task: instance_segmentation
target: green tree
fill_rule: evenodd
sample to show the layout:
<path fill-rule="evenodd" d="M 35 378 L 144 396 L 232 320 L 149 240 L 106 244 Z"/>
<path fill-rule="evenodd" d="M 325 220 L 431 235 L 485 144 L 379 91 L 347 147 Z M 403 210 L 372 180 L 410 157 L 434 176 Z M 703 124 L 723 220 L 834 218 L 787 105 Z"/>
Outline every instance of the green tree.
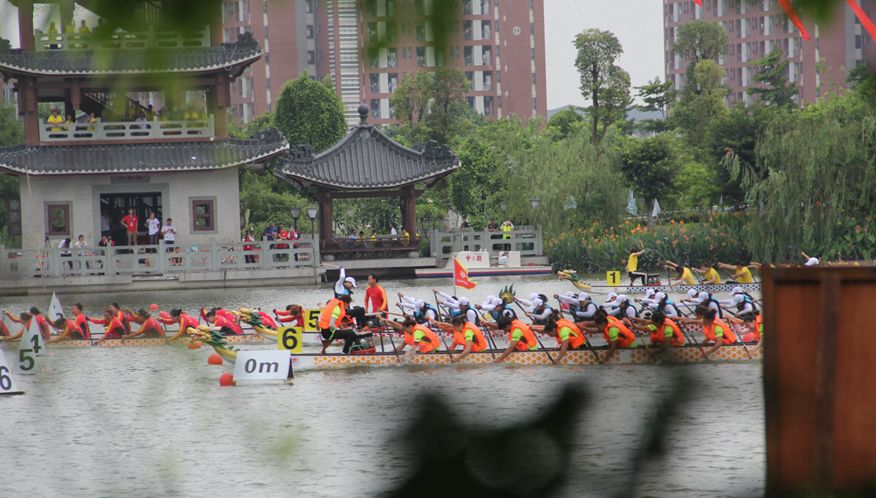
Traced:
<path fill-rule="evenodd" d="M 728 36 L 721 23 L 701 20 L 696 20 L 687 23 L 678 28 L 677 39 L 674 45 L 674 49 L 678 54 L 687 59 L 688 67 L 688 75 L 690 75 L 692 68 L 702 61 L 707 60 L 717 61 L 719 57 L 727 52 L 728 46 Z"/>
<path fill-rule="evenodd" d="M 652 223 L 651 215 L 654 201 L 667 196 L 671 191 L 676 173 L 679 168 L 679 159 L 678 146 L 673 135 L 667 134 L 662 134 L 650 138 L 634 139 L 629 139 L 624 143 L 620 156 L 620 170 L 627 183 L 639 197 L 646 201 L 648 224 Z"/>
<path fill-rule="evenodd" d="M 758 138 L 762 136 L 765 127 L 775 110 L 759 105 L 745 106 L 739 105 L 730 109 L 709 123 L 705 136 L 705 150 L 708 160 L 708 164 L 718 166 L 713 171 L 713 177 L 726 204 L 737 205 L 744 203 L 747 189 L 765 178 L 768 173 L 756 159 L 756 150 Z"/>
<path fill-rule="evenodd" d="M 623 52 L 622 46 L 616 36 L 612 32 L 595 29 L 587 29 L 576 36 L 574 43 L 577 50 L 577 55 L 575 64 L 580 76 L 580 88 L 584 98 L 591 101 L 590 113 L 591 117 L 591 143 L 597 143 L 600 136 L 598 129 L 599 123 L 607 121 L 603 115 L 604 111 L 602 105 L 603 93 L 617 93 L 617 87 L 620 79 L 616 69 L 615 62 Z M 613 86 L 615 90 L 607 90 Z"/>
<path fill-rule="evenodd" d="M 391 103 L 395 116 L 407 130 L 407 134 L 415 141 L 433 140 L 446 144 L 459 132 L 468 114 L 468 109 L 465 100 L 465 92 L 469 89 L 464 73 L 455 68 L 442 68 L 432 72 L 419 72 L 406 76 L 391 97 Z"/>
<path fill-rule="evenodd" d="M 285 84 L 277 100 L 273 123 L 286 137 L 291 144 L 308 144 L 317 152 L 327 149 L 342 138 L 347 130 L 342 100 L 337 96 L 334 88 L 326 85 L 325 83 L 312 80 L 304 72 L 300 77 Z"/>
<path fill-rule="evenodd" d="M 675 96 L 675 92 L 672 81 L 661 82 L 659 76 L 652 81 L 642 86 L 636 87 L 638 97 L 642 100 L 642 104 L 638 106 L 639 110 L 646 112 L 660 112 L 664 120 L 666 119 L 666 112 L 670 104 L 674 101 Z"/>
<path fill-rule="evenodd" d="M 607 131 L 612 124 L 625 120 L 627 112 L 632 103 L 630 92 L 631 87 L 629 74 L 620 67 L 615 66 L 611 68 L 602 96 L 603 104 L 600 119 L 602 125 L 602 129 L 599 135 L 599 141 L 603 140 Z"/>
<path fill-rule="evenodd" d="M 789 63 L 782 51 L 777 49 L 753 63 L 759 68 L 753 78 L 760 86 L 751 87 L 747 90 L 749 94 L 759 97 L 760 102 L 766 105 L 776 106 L 780 107 L 793 105 L 797 91 L 797 87 L 788 81 L 788 69 Z"/>
<path fill-rule="evenodd" d="M 462 167 L 451 176 L 450 189 L 452 208 L 461 215 L 467 216 L 474 226 L 483 226 L 499 214 L 497 208 L 505 192 L 504 175 L 496 174 L 505 168 L 505 159 L 499 150 L 479 137 L 474 136 L 465 139 L 457 151 Z"/>
<path fill-rule="evenodd" d="M 580 111 L 576 108 L 568 108 L 560 111 L 553 115 L 548 121 L 547 126 L 548 130 L 555 134 L 558 139 L 565 139 L 575 132 L 584 123 L 584 119 Z"/>
<path fill-rule="evenodd" d="M 715 62 L 711 60 L 704 60 L 696 64 L 692 72 L 692 76 L 680 100 L 674 107 L 672 118 L 673 123 L 685 131 L 691 144 L 700 148 L 704 143 L 706 130 L 709 123 L 727 112 L 723 99 L 727 92 L 726 88 L 723 84 L 724 70 Z"/>

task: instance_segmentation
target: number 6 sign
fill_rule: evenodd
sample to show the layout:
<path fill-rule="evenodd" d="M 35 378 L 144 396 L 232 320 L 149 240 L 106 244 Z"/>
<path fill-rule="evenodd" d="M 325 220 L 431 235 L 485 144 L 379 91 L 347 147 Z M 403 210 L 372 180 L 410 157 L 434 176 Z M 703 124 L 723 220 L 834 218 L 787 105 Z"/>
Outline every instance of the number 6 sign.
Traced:
<path fill-rule="evenodd" d="M 6 361 L 6 357 L 2 350 L 0 352 L 0 395 L 11 395 L 24 394 L 24 392 L 17 389 L 9 367 Z"/>
<path fill-rule="evenodd" d="M 298 327 L 284 327 L 279 330 L 277 335 L 278 339 L 278 349 L 287 350 L 291 353 L 296 354 L 302 353 L 303 339 L 302 329 Z"/>

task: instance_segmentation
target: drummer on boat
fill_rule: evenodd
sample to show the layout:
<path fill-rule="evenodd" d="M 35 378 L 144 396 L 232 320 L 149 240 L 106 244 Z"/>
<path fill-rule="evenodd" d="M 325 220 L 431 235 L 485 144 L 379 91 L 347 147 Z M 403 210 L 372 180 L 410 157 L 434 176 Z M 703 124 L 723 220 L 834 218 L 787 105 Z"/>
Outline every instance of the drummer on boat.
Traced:
<path fill-rule="evenodd" d="M 339 273 L 339 277 L 334 286 L 334 296 L 336 299 L 345 295 L 350 297 L 350 301 L 347 305 L 346 314 L 355 320 L 357 326 L 361 328 L 365 326 L 366 318 L 366 313 L 364 308 L 357 306 L 352 306 L 353 289 L 357 288 L 356 281 L 354 277 L 346 275 L 345 268 L 341 267 Z"/>
<path fill-rule="evenodd" d="M 322 349 L 321 354 L 325 354 L 328 346 L 335 340 L 342 340 L 344 343 L 342 351 L 345 354 L 349 354 L 353 344 L 357 337 L 356 333 L 352 329 L 352 324 L 349 319 L 346 310 L 350 303 L 351 299 L 350 295 L 342 295 L 341 296 L 330 300 L 321 311 L 318 324 L 322 340 Z"/>
<path fill-rule="evenodd" d="M 647 273 L 639 272 L 638 269 L 638 258 L 645 253 L 646 250 L 642 241 L 640 241 L 640 247 L 630 249 L 629 255 L 626 263 L 626 267 L 630 281 L 630 286 L 634 285 L 637 279 L 641 279 L 642 285 L 647 285 Z"/>

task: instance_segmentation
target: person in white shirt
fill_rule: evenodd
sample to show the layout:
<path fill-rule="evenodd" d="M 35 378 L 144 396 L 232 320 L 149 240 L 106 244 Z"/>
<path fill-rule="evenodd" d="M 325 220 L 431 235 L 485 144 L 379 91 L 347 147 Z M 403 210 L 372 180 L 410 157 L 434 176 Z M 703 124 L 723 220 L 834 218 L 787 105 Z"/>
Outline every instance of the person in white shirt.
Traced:
<path fill-rule="evenodd" d="M 176 231 L 172 223 L 172 218 L 167 218 L 164 226 L 160 229 L 165 245 L 173 245 L 175 242 Z"/>
<path fill-rule="evenodd" d="M 150 239 L 150 245 L 157 245 L 158 241 L 159 233 L 161 225 L 154 212 L 151 210 L 147 219 L 148 234 Z"/>
<path fill-rule="evenodd" d="M 806 259 L 804 266 L 809 267 L 816 266 L 820 265 L 820 261 L 818 258 L 811 256 L 807 255 L 806 253 L 801 251 L 801 254 L 804 259 Z"/>

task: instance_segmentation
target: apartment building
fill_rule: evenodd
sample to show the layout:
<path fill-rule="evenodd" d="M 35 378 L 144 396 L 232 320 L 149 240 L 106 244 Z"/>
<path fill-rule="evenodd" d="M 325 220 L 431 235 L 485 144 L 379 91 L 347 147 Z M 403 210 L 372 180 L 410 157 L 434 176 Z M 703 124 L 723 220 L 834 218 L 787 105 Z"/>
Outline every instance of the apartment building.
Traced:
<path fill-rule="evenodd" d="M 717 61 L 726 71 L 726 83 L 729 89 L 728 104 L 751 103 L 753 97 L 745 91 L 756 84 L 753 79 L 756 73 L 755 61 L 779 48 L 789 60 L 788 79 L 798 86 L 798 99 L 804 103 L 813 102 L 823 95 L 845 88 L 848 72 L 853 68 L 864 63 L 873 53 L 873 43 L 851 10 L 839 5 L 832 19 L 820 25 L 804 17 L 803 22 L 812 39 L 806 42 L 776 0 L 704 0 L 701 8 L 692 0 L 664 0 L 664 34 L 666 78 L 679 90 L 685 86 L 685 75 L 688 61 L 675 52 L 673 48 L 681 26 L 694 20 L 703 20 L 721 23 L 729 37 L 729 51 Z M 866 0 L 861 3 L 867 14 L 876 11 L 876 0 Z"/>

